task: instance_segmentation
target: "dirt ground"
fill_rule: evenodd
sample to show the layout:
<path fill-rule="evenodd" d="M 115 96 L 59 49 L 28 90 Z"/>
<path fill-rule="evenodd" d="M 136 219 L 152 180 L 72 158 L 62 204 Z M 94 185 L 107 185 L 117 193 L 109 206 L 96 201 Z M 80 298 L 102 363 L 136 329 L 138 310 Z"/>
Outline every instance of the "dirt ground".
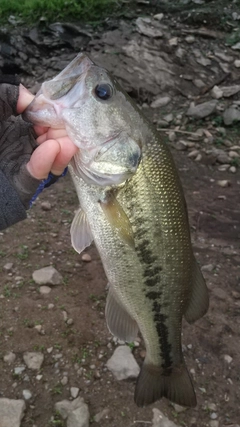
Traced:
<path fill-rule="evenodd" d="M 172 149 L 182 182 L 187 202 L 194 250 L 196 257 L 203 269 L 210 295 L 210 307 L 208 313 L 194 325 L 183 324 L 183 349 L 186 362 L 193 376 L 198 403 L 196 408 L 178 412 L 171 403 L 164 399 L 146 408 L 137 408 L 133 400 L 135 381 L 116 381 L 105 365 L 117 346 L 107 329 L 104 314 L 106 295 L 106 279 L 98 253 L 93 244 L 86 252 L 92 258 L 88 263 L 72 249 L 70 241 L 70 225 L 79 203 L 69 175 L 42 193 L 28 214 L 28 219 L 0 233 L 0 373 L 0 396 L 12 399 L 22 399 L 22 390 L 27 389 L 32 392 L 21 427 L 66 426 L 54 412 L 54 404 L 58 401 L 70 398 L 70 387 L 79 387 L 80 395 L 89 406 L 92 425 L 97 425 L 93 417 L 105 408 L 105 414 L 99 424 L 103 427 L 148 427 L 152 419 L 152 408 L 159 408 L 176 424 L 191 427 L 213 426 L 212 422 L 216 417 L 220 427 L 239 424 L 240 418 L 240 261 L 239 243 L 240 239 L 240 177 L 239 168 L 235 174 L 218 171 L 217 166 L 192 161 L 185 153 Z M 42 295 L 32 278 L 33 271 L 52 264 L 64 277 L 64 285 L 52 286 L 49 295 Z M 14 367 L 23 366 L 23 354 L 27 351 L 41 351 L 44 355 L 44 363 L 39 373 L 27 369 L 20 375 L 14 374 Z M 7 365 L 2 358 L 9 350 L 17 355 L 14 365 Z M 141 341 L 139 346 L 132 351 L 141 365 L 144 345 Z M 217 180 L 229 180 L 230 185 L 224 188 L 217 185 Z M 235 133 L 233 144 L 239 145 L 240 135 Z M 61 379 L 68 376 L 68 383 L 62 386 Z M 6 263 L 13 263 L 11 270 L 5 270 Z M 43 202 L 49 202 L 49 209 L 45 210 Z M 68 325 L 65 318 L 72 319 Z"/>

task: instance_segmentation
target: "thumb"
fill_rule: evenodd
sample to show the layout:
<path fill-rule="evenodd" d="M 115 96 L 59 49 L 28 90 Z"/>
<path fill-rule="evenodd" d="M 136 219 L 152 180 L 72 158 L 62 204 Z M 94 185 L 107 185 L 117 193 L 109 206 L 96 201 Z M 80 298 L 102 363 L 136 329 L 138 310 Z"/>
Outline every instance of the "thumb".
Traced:
<path fill-rule="evenodd" d="M 40 180 L 48 177 L 48 175 L 52 168 L 52 166 L 57 156 L 61 152 L 61 147 L 57 140 L 48 140 L 36 148 L 32 154 L 30 159 L 26 166 L 29 173 L 35 178 Z"/>

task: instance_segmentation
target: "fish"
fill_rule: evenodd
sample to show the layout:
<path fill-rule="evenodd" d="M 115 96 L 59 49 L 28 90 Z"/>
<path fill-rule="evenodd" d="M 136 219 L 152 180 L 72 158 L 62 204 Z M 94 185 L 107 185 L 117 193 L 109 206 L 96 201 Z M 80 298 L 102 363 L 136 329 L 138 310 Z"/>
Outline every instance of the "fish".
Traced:
<path fill-rule="evenodd" d="M 143 407 L 164 397 L 177 404 L 190 407 L 196 406 L 196 397 L 192 380 L 185 363 L 182 350 L 181 337 L 183 317 L 191 324 L 207 313 L 209 303 L 208 290 L 199 266 L 193 253 L 187 209 L 182 186 L 169 148 L 155 128 L 144 116 L 139 108 L 107 70 L 97 65 L 84 53 L 80 53 L 62 72 L 52 79 L 43 83 L 40 90 L 26 111 L 25 116 L 31 123 L 54 127 L 63 127 L 79 149 L 70 163 L 69 168 L 78 195 L 80 206 L 71 224 L 71 242 L 76 251 L 80 253 L 94 241 L 102 261 L 109 285 L 105 311 L 108 328 L 113 335 L 126 342 L 133 342 L 140 331 L 146 347 L 146 356 L 137 379 L 134 398 L 137 405 Z"/>

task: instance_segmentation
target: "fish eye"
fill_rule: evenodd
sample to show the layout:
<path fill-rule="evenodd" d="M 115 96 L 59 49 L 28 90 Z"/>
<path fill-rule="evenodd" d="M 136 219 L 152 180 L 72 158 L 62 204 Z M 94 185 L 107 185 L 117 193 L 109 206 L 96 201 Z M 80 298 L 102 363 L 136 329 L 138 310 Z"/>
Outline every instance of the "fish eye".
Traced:
<path fill-rule="evenodd" d="M 102 100 L 107 100 L 112 97 L 113 92 L 112 88 L 109 84 L 105 83 L 104 83 L 97 85 L 95 88 L 95 93 L 98 98 Z"/>

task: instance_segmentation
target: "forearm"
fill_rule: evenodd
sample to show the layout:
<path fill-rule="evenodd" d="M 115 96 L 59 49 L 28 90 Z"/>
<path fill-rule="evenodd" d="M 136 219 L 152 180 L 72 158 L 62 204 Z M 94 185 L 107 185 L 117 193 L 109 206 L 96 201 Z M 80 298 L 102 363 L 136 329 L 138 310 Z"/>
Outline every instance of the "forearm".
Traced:
<path fill-rule="evenodd" d="M 0 213 L 0 231 L 26 218 L 26 210 L 19 197 L 18 194 L 0 169 L 0 206 L 1 204 Z"/>

